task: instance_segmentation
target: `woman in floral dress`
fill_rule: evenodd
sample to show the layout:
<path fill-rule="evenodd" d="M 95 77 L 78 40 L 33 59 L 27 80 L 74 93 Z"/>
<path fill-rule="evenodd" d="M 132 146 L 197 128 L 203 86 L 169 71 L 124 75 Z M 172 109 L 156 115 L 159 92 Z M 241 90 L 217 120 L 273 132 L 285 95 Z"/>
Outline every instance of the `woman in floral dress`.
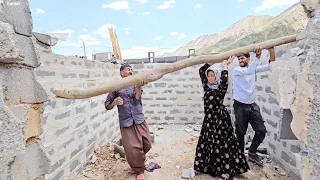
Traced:
<path fill-rule="evenodd" d="M 239 144 L 234 134 L 233 128 L 230 116 L 226 108 L 223 104 L 223 102 L 228 86 L 228 72 L 227 67 L 235 58 L 235 56 L 231 56 L 228 60 L 222 63 L 223 68 L 220 67 L 216 68 L 207 64 L 203 65 L 199 70 L 200 76 L 204 90 L 204 109 L 205 115 L 201 131 L 196 150 L 194 165 L 194 169 L 199 172 L 209 174 L 212 176 L 218 176 L 224 180 L 232 179 L 233 175 L 240 174 L 247 172 L 250 169 L 247 162 L 244 154 L 240 149 Z"/>

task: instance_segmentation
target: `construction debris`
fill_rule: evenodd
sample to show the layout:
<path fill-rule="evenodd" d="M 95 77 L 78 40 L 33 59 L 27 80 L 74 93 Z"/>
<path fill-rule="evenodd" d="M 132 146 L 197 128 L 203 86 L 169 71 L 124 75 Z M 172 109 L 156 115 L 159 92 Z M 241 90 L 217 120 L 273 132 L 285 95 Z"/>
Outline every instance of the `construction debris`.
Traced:
<path fill-rule="evenodd" d="M 191 168 L 189 169 L 185 169 L 182 171 L 181 178 L 185 179 L 192 180 L 195 178 L 195 171 Z"/>

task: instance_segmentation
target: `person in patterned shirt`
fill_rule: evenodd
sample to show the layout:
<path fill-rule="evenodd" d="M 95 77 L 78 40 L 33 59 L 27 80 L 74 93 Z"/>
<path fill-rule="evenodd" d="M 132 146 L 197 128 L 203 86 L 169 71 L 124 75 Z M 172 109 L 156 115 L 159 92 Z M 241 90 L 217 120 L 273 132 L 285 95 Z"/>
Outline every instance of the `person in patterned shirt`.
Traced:
<path fill-rule="evenodd" d="M 199 172 L 209 174 L 212 176 L 219 176 L 221 179 L 226 180 L 230 179 L 235 175 L 245 173 L 250 169 L 247 162 L 244 154 L 241 150 L 237 139 L 234 133 L 230 115 L 223 103 L 224 97 L 227 91 L 228 85 L 228 65 L 233 62 L 236 56 L 231 56 L 228 60 L 223 62 L 223 69 L 221 72 L 221 67 L 215 68 L 216 65 L 204 64 L 199 70 L 200 76 L 204 91 L 204 109 L 205 115 L 196 149 L 194 164 L 194 169 Z"/>

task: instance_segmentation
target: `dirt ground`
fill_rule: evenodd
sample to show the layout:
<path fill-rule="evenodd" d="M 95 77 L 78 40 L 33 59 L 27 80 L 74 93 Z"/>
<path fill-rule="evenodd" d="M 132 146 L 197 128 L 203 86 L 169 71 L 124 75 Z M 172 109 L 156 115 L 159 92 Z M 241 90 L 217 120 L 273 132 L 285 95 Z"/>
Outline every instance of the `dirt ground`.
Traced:
<path fill-rule="evenodd" d="M 161 128 L 157 127 L 151 127 L 149 128 L 154 129 L 155 139 L 152 150 L 148 153 L 146 163 L 155 162 L 159 164 L 162 167 L 151 172 L 146 172 L 145 175 L 147 180 L 181 180 L 181 174 L 183 169 L 188 169 L 193 167 L 194 155 L 199 133 L 199 131 L 185 131 L 186 126 L 162 126 Z M 129 166 L 123 158 L 121 158 L 119 154 L 115 153 L 112 146 L 105 146 L 96 151 L 96 158 L 92 158 L 92 162 L 89 162 L 87 167 L 79 174 L 70 179 L 74 180 L 135 180 L 135 176 L 130 173 Z M 241 176 L 233 178 L 236 180 L 244 179 L 253 180 L 291 180 L 292 178 L 288 177 L 285 172 L 281 169 L 268 158 L 264 159 L 266 163 L 263 168 L 257 166 L 250 163 L 251 170 Z M 203 174 L 196 174 L 195 180 L 211 180 L 216 178 Z"/>

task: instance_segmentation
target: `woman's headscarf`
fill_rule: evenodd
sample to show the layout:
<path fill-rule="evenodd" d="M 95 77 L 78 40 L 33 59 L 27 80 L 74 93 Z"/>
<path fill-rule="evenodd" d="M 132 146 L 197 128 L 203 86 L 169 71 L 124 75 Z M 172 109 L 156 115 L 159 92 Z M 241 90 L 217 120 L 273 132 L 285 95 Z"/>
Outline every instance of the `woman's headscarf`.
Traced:
<path fill-rule="evenodd" d="M 218 64 L 214 64 L 209 67 L 206 71 L 205 73 L 207 78 L 208 78 L 208 73 L 210 70 L 214 72 L 215 77 L 215 81 L 216 80 L 214 84 L 210 84 L 208 80 L 207 86 L 212 89 L 217 89 L 220 83 L 221 69 L 222 63 L 216 63 Z"/>

